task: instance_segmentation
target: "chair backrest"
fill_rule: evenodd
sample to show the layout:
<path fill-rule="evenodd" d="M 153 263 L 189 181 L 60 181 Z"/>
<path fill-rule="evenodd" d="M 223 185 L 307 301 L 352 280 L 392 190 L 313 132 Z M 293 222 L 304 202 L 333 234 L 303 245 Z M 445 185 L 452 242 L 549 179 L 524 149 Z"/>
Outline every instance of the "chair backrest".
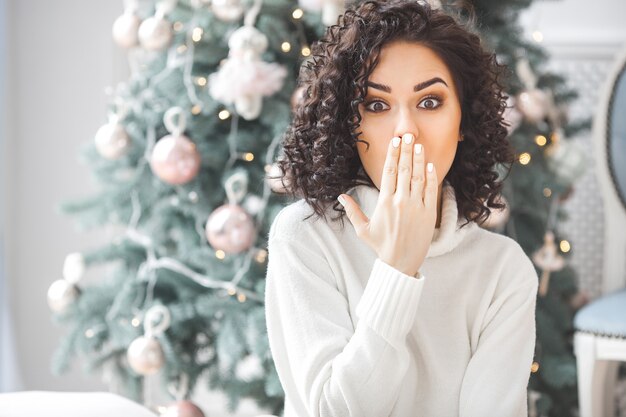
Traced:
<path fill-rule="evenodd" d="M 596 173 L 603 201 L 605 218 L 604 231 L 604 256 L 602 293 L 606 294 L 626 287 L 626 45 L 624 45 L 608 74 L 607 80 L 599 96 L 598 108 L 593 121 L 593 132 L 595 163 Z"/>

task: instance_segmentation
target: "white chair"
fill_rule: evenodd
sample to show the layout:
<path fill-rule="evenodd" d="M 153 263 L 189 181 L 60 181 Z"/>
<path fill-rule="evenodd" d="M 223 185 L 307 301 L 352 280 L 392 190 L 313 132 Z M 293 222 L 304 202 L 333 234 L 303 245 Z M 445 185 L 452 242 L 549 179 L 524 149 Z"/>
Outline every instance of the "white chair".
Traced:
<path fill-rule="evenodd" d="M 626 361 L 626 47 L 617 59 L 600 96 L 599 106 L 593 125 L 597 177 L 604 204 L 605 217 L 604 254 L 602 296 L 580 309 L 574 317 L 574 352 L 576 356 L 580 417 L 614 417 L 615 385 L 620 361 Z"/>

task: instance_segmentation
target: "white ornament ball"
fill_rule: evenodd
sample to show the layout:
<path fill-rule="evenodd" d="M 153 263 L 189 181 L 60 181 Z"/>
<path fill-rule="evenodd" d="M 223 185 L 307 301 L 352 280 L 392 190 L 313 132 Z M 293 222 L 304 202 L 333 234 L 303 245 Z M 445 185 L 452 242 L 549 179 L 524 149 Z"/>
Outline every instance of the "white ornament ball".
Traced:
<path fill-rule="evenodd" d="M 164 355 L 160 343 L 156 338 L 147 336 L 140 336 L 133 341 L 128 348 L 127 353 L 127 359 L 132 369 L 140 375 L 151 375 L 156 373 L 163 367 L 165 360 Z"/>
<path fill-rule="evenodd" d="M 205 231 L 207 239 L 213 248 L 232 254 L 239 253 L 251 247 L 254 242 L 255 234 L 254 222 L 251 216 L 241 207 L 235 204 L 225 204 L 214 210 L 209 217 L 206 224 Z"/>
<path fill-rule="evenodd" d="M 115 41 L 120 47 L 126 48 L 130 48 L 138 45 L 138 31 L 141 21 L 138 16 L 133 13 L 124 13 L 115 20 L 112 29 L 112 34 Z"/>
<path fill-rule="evenodd" d="M 211 9 L 218 19 L 227 22 L 231 22 L 239 20 L 243 16 L 244 10 L 240 0 L 213 0 L 211 4 Z"/>
<path fill-rule="evenodd" d="M 537 123 L 543 120 L 547 115 L 549 104 L 549 99 L 546 93 L 539 89 L 532 89 L 532 90 L 521 92 L 516 99 L 517 107 L 527 120 L 533 123 Z"/>
<path fill-rule="evenodd" d="M 267 50 L 269 42 L 265 34 L 264 34 L 253 26 L 242 26 L 233 32 L 229 39 L 228 44 L 231 51 L 252 50 L 255 55 L 260 55 Z"/>
<path fill-rule="evenodd" d="M 586 171 L 588 163 L 587 153 L 580 145 L 570 140 L 559 139 L 558 142 L 551 145 L 545 150 L 547 157 L 547 164 L 549 169 L 555 174 L 557 179 L 562 185 L 569 186 L 576 182 L 579 178 L 583 176 Z"/>
<path fill-rule="evenodd" d="M 74 284 L 78 283 L 84 274 L 85 270 L 85 262 L 83 254 L 79 252 L 75 252 L 67 255 L 64 261 L 63 270 L 63 275 L 64 279 L 70 283 Z"/>
<path fill-rule="evenodd" d="M 171 23 L 164 18 L 158 18 L 153 16 L 144 20 L 141 24 L 138 31 L 138 36 L 141 44 L 145 49 L 157 51 L 167 48 L 171 42 L 173 35 L 173 31 Z"/>
<path fill-rule="evenodd" d="M 56 313 L 60 313 L 66 310 L 68 306 L 72 304 L 79 297 L 79 291 L 77 287 L 71 283 L 63 279 L 61 279 L 53 282 L 49 288 L 47 294 L 48 304 L 51 310 Z"/>
<path fill-rule="evenodd" d="M 265 204 L 263 201 L 263 199 L 258 196 L 253 194 L 249 194 L 244 201 L 243 206 L 244 209 L 253 216 L 255 216 L 263 209 Z"/>
<path fill-rule="evenodd" d="M 128 153 L 130 146 L 130 139 L 123 125 L 116 123 L 109 123 L 100 127 L 96 133 L 95 138 L 95 145 L 98 153 L 106 159 L 115 160 Z"/>
<path fill-rule="evenodd" d="M 150 160 L 150 165 L 152 170 L 156 176 L 165 182 L 176 185 L 183 184 L 188 182 L 195 178 L 200 168 L 201 158 L 196 146 L 189 138 L 183 135 L 178 136 L 170 135 L 166 135 L 155 144 Z"/>

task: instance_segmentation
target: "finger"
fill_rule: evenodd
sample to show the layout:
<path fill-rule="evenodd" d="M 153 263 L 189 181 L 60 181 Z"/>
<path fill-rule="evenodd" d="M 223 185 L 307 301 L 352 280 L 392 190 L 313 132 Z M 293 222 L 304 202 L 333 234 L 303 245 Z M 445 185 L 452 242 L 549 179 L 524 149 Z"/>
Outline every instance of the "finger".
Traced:
<path fill-rule="evenodd" d="M 338 195 L 338 201 L 343 205 L 347 216 L 353 226 L 354 226 L 357 236 L 362 237 L 365 233 L 369 222 L 369 218 L 365 215 L 359 206 L 350 195 L 343 194 Z"/>
<path fill-rule="evenodd" d="M 431 208 L 434 206 L 436 209 L 437 200 L 438 184 L 438 180 L 436 170 L 434 165 L 431 161 L 427 164 L 426 175 L 426 184 L 424 192 L 424 201 L 425 207 L 429 207 Z"/>
<path fill-rule="evenodd" d="M 395 193 L 397 178 L 397 166 L 400 149 L 400 137 L 394 137 L 390 141 L 383 170 L 379 197 L 388 197 Z M 395 143 L 398 146 L 394 146 L 394 141 Z"/>
<path fill-rule="evenodd" d="M 413 135 L 410 133 L 405 133 L 403 137 L 398 165 L 398 175 L 396 189 L 396 194 L 400 197 L 410 198 L 410 187 L 413 159 Z"/>
<path fill-rule="evenodd" d="M 425 171 L 424 164 L 425 154 L 424 149 L 422 144 L 417 143 L 414 145 L 413 166 L 411 181 L 411 198 L 423 204 L 424 197 Z"/>

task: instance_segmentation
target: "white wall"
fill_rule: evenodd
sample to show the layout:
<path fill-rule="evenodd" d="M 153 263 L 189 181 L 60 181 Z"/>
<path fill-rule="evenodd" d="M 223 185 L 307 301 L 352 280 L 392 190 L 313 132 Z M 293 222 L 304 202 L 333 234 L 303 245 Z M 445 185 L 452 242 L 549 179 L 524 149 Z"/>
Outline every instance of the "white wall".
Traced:
<path fill-rule="evenodd" d="M 94 135 L 95 131 L 105 120 L 106 97 L 103 88 L 124 76 L 123 58 L 111 40 L 110 32 L 112 23 L 122 9 L 122 1 L 46 0 L 15 0 L 8 2 L 9 41 L 7 154 L 4 161 L 7 165 L 7 272 L 16 327 L 19 362 L 23 376 L 24 390 L 95 390 L 105 388 L 98 378 L 85 376 L 78 362 L 72 372 L 61 378 L 53 377 L 49 371 L 52 354 L 65 330 L 52 324 L 45 296 L 50 283 L 61 277 L 62 263 L 67 253 L 94 245 L 103 239 L 102 233 L 77 233 L 74 219 L 57 215 L 53 206 L 66 198 L 91 194 L 95 189 L 88 169 L 77 161 L 78 147 Z"/>

